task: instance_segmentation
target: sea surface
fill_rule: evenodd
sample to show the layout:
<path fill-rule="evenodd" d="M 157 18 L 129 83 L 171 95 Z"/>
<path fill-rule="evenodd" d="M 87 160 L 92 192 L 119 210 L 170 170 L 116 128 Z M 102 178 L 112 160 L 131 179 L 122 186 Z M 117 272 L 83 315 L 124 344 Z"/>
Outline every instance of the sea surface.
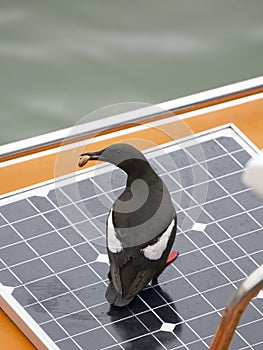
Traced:
<path fill-rule="evenodd" d="M 152 104 L 161 102 L 219 86 L 263 75 L 263 1 L 257 0 L 135 0 L 131 1 L 115 0 L 101 1 L 89 0 L 47 0 L 43 1 L 27 0 L 0 0 L 0 145 L 71 126 L 81 121 L 84 116 L 86 121 L 100 118 L 100 113 L 93 113 L 97 109 L 114 104 L 133 102 Z"/>

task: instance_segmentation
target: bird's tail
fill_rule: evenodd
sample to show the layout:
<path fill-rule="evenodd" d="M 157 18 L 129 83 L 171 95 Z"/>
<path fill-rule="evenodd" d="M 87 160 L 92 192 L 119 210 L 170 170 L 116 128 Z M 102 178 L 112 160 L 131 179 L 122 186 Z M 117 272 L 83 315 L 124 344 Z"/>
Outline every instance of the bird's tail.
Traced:
<path fill-rule="evenodd" d="M 112 282 L 110 282 L 107 289 L 106 294 L 106 298 L 109 303 L 113 305 L 121 307 L 127 305 L 131 302 L 134 297 L 132 297 L 128 299 L 124 297 L 123 297 L 116 291 Z"/>

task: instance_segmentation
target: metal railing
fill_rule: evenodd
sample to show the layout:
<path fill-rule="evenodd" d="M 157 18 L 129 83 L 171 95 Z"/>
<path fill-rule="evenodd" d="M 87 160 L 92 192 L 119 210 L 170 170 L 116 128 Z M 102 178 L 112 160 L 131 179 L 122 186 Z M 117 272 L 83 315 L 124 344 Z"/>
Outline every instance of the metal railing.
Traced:
<path fill-rule="evenodd" d="M 256 296 L 263 287 L 263 265 L 262 265 L 249 275 L 249 276 L 232 295 L 227 304 L 210 345 L 209 350 L 227 350 L 229 346 L 236 328 L 243 313 L 251 299 Z"/>

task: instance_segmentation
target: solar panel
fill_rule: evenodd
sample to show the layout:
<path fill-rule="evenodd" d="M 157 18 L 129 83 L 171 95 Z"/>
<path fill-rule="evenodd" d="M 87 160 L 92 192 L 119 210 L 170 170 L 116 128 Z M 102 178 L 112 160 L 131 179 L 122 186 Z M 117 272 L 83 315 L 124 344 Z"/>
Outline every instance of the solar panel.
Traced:
<path fill-rule="evenodd" d="M 110 206 L 125 186 L 125 174 L 109 165 L 102 165 L 54 183 L 37 186 L 33 189 L 16 194 L 2 200 L 0 211 L 0 276 L 2 297 L 49 349 L 77 350 L 82 349 L 160 349 L 207 349 L 228 298 L 246 277 L 263 262 L 263 202 L 241 183 L 241 176 L 248 159 L 256 153 L 255 147 L 232 125 L 199 136 L 196 143 L 188 139 L 178 144 L 171 143 L 150 151 L 146 154 L 152 165 L 163 179 L 170 191 L 178 214 L 178 231 L 174 248 L 180 252 L 179 258 L 160 276 L 158 286 L 147 286 L 128 307 L 113 308 L 105 301 L 105 292 L 107 284 L 108 262 L 105 246 L 105 224 Z M 231 344 L 231 349 L 261 349 L 263 345 L 263 302 L 261 294 L 250 303 L 241 320 Z"/>

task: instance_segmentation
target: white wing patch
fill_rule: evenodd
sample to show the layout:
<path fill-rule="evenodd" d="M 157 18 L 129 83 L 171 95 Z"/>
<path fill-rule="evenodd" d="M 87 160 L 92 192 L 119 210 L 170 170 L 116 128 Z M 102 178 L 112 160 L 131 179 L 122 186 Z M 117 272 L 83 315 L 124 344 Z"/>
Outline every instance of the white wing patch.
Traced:
<path fill-rule="evenodd" d="M 170 225 L 169 225 L 167 229 L 158 240 L 155 244 L 150 245 L 143 249 L 142 250 L 143 253 L 146 258 L 152 260 L 156 260 L 160 259 L 163 253 L 167 247 L 168 242 L 171 235 L 174 224 L 174 221 L 172 221 Z"/>
<path fill-rule="evenodd" d="M 109 250 L 113 253 L 117 253 L 121 252 L 123 248 L 121 243 L 117 237 L 113 223 L 112 210 L 111 210 L 108 218 L 107 231 L 107 245 Z"/>

